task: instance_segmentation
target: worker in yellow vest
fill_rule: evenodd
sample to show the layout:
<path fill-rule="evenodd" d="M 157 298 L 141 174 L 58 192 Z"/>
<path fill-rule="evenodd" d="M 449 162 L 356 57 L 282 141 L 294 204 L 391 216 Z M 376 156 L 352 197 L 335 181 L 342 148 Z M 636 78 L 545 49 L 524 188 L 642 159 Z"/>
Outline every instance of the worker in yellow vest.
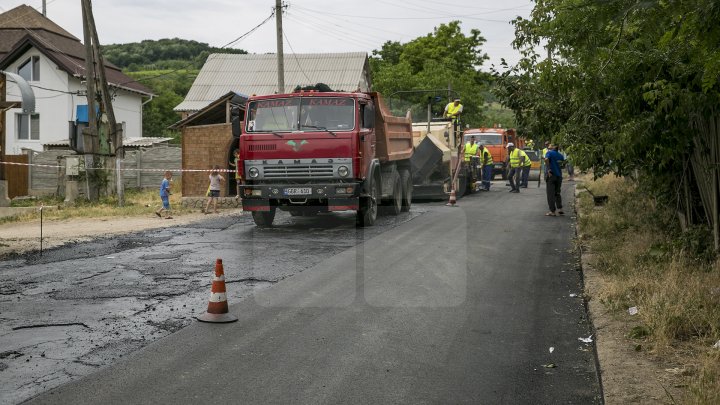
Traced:
<path fill-rule="evenodd" d="M 457 137 L 458 135 L 459 118 L 463 111 L 463 106 L 460 102 L 460 98 L 455 98 L 453 102 L 447 104 L 444 110 L 443 115 L 444 118 L 449 118 L 452 120 L 453 128 L 453 136 Z"/>
<path fill-rule="evenodd" d="M 509 169 L 508 178 L 511 189 L 510 192 L 519 193 L 521 184 L 520 179 L 521 172 L 527 158 L 527 155 L 510 142 L 505 146 L 508 150 L 508 156 L 506 162 Z"/>
<path fill-rule="evenodd" d="M 472 136 L 465 146 L 464 157 L 465 162 L 470 162 L 472 156 L 478 156 L 478 144 L 475 143 L 475 138 L 476 137 Z"/>
<path fill-rule="evenodd" d="M 444 114 L 443 114 L 445 118 L 450 118 L 456 121 L 463 112 L 463 106 L 460 102 L 460 98 L 455 98 L 454 101 L 447 104 L 444 110 Z"/>
<path fill-rule="evenodd" d="M 528 188 L 528 183 L 529 175 L 532 163 L 532 162 L 527 154 L 524 150 L 520 149 L 519 151 L 520 155 L 525 157 L 522 167 L 521 175 L 520 188 Z"/>
<path fill-rule="evenodd" d="M 493 176 L 494 164 L 491 152 L 482 144 L 479 147 L 478 153 L 482 166 L 482 190 L 489 191 L 491 183 Z"/>
<path fill-rule="evenodd" d="M 544 144 L 545 147 L 542 149 L 540 158 L 541 164 L 541 169 L 540 178 L 545 178 L 547 175 L 547 171 L 548 169 L 545 163 L 545 158 L 547 153 L 549 149 L 549 145 L 550 145 L 549 141 L 545 141 Z M 538 181 L 538 188 L 540 184 Z"/>
<path fill-rule="evenodd" d="M 465 144 L 464 151 L 464 160 L 471 170 L 472 176 L 469 180 L 473 182 L 473 187 L 475 187 L 474 182 L 478 179 L 481 167 L 479 163 L 478 152 L 478 145 L 475 141 L 475 137 L 471 136 L 469 141 Z"/>

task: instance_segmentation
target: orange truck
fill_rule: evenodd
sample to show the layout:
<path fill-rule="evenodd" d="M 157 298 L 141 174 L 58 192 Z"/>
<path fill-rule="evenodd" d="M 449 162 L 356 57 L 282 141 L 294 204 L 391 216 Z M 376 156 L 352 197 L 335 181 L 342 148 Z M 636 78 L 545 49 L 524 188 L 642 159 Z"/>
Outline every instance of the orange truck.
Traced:
<path fill-rule="evenodd" d="M 525 144 L 525 140 L 517 135 L 514 129 L 506 129 L 497 125 L 492 128 L 487 128 L 467 129 L 464 133 L 464 141 L 468 142 L 471 137 L 475 137 L 476 143 L 483 144 L 491 152 L 494 164 L 493 177 L 500 174 L 504 180 L 507 175 L 506 165 L 507 153 L 506 145 L 510 142 L 514 143 L 517 148 L 524 148 Z"/>

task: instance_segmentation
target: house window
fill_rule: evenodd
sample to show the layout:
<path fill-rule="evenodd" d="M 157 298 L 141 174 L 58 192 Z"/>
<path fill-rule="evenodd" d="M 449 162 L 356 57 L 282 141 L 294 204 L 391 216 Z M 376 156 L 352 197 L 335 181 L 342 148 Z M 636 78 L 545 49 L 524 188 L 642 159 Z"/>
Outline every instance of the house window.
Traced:
<path fill-rule="evenodd" d="M 29 58 L 18 67 L 18 74 L 26 80 L 29 81 L 40 81 L 40 60 L 39 56 L 33 56 Z"/>
<path fill-rule="evenodd" d="M 20 140 L 40 140 L 39 119 L 39 114 L 16 114 L 16 118 L 17 138 Z"/>

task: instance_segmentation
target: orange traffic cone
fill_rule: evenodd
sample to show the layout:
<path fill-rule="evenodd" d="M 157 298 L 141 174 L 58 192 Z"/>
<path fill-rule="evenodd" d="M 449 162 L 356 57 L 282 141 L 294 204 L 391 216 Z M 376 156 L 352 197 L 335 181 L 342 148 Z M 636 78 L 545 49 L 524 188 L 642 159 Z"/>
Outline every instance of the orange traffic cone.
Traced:
<path fill-rule="evenodd" d="M 456 192 L 454 188 L 451 191 L 449 201 L 446 205 L 449 206 L 456 206 Z"/>
<path fill-rule="evenodd" d="M 225 281 L 222 259 L 217 258 L 215 269 L 215 275 L 212 282 L 211 292 L 207 312 L 195 318 L 203 322 L 224 323 L 233 322 L 238 320 L 238 318 L 228 313 L 228 306 L 226 294 Z"/>

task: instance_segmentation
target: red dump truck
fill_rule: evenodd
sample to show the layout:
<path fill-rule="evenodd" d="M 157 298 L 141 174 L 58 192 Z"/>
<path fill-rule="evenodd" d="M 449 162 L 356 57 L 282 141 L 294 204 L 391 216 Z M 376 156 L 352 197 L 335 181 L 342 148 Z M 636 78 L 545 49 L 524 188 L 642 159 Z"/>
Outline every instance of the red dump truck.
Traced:
<path fill-rule="evenodd" d="M 412 179 L 409 160 L 413 153 L 412 124 L 409 118 L 391 116 L 379 93 L 298 91 L 293 93 L 251 97 L 248 101 L 245 118 L 239 141 L 239 162 L 237 170 L 242 179 L 240 193 L 244 210 L 251 211 L 255 224 L 261 227 L 271 226 L 277 209 L 288 211 L 292 215 L 314 215 L 321 212 L 353 210 L 357 212 L 357 223 L 361 226 L 370 226 L 374 224 L 380 206 L 392 216 L 410 209 L 412 194 Z"/>

